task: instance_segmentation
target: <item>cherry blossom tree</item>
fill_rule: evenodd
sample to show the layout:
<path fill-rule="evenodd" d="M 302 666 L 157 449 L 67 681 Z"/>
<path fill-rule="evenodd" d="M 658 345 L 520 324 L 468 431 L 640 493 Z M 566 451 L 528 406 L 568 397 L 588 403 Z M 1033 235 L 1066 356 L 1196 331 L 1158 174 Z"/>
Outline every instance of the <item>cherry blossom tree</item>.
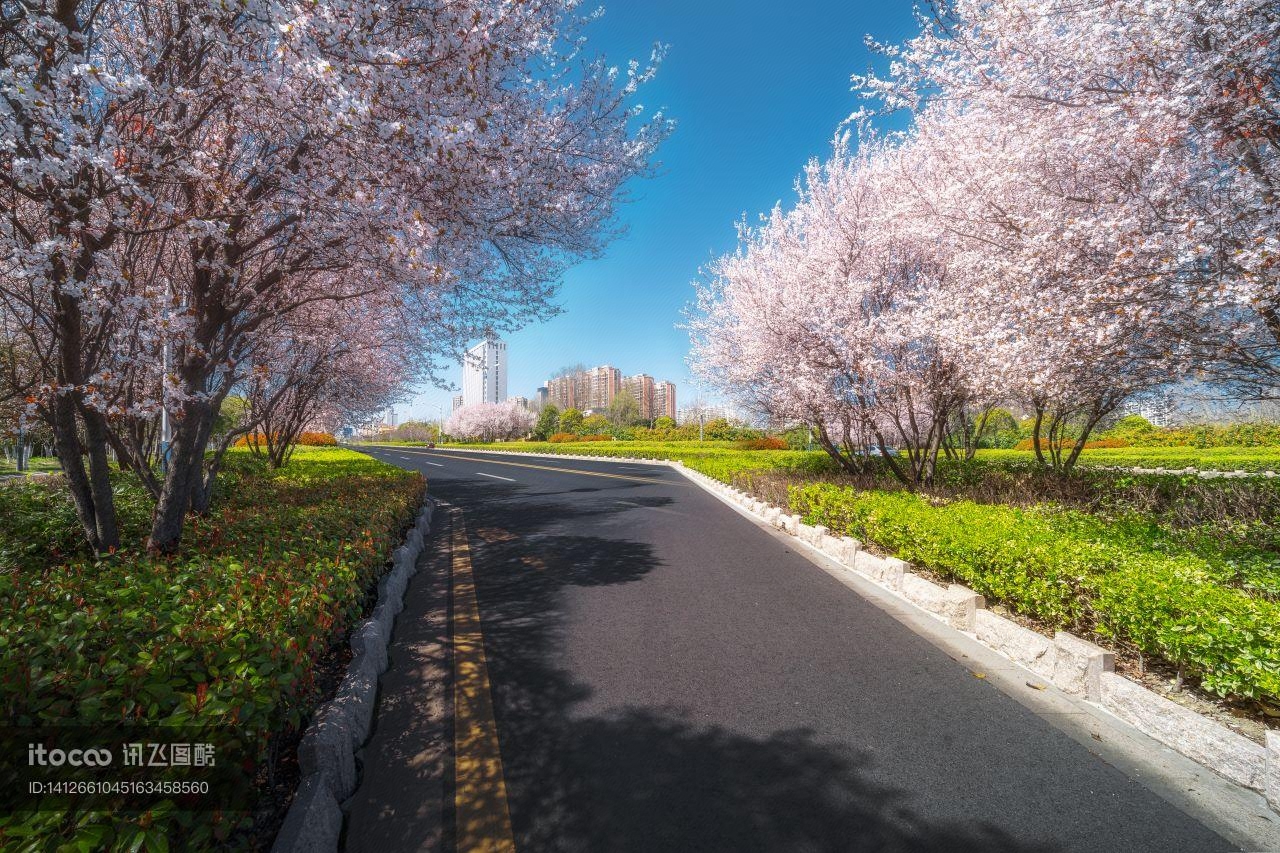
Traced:
<path fill-rule="evenodd" d="M 872 446 L 901 481 L 914 487 L 931 482 L 950 416 L 967 397 L 961 374 L 935 336 L 926 306 L 946 281 L 947 269 L 935 242 L 923 237 L 894 215 L 891 182 L 900 168 L 898 149 L 870 140 L 855 155 L 841 139 L 826 164 L 811 163 L 797 188 L 799 200 L 792 210 L 776 209 L 755 228 L 741 227 L 741 249 L 714 262 L 698 289 L 698 305 L 689 322 L 695 345 L 691 362 L 700 378 L 747 408 L 774 420 L 810 422 L 822 447 L 848 471 L 864 471 Z M 891 448 L 902 450 L 901 460 L 890 455 Z"/>
<path fill-rule="evenodd" d="M 400 313 L 378 314 L 368 302 L 320 302 L 276 319 L 269 336 L 263 339 L 254 354 L 248 378 L 236 388 L 247 401 L 244 423 L 253 427 L 251 447 L 262 447 L 272 467 L 279 467 L 287 461 L 299 435 L 310 427 L 325 426 L 330 433 L 341 425 L 360 422 L 395 403 L 414 372 L 416 352 L 423 342 Z M 205 464 L 212 470 L 231 440 L 243 433 L 244 428 L 227 431 L 221 438 L 215 456 Z M 213 480 L 208 473 L 200 488 L 208 490 Z M 207 505 L 208 494 L 200 495 Z"/>
<path fill-rule="evenodd" d="M 1277 188 L 1280 184 L 1280 72 L 1275 47 L 1280 36 L 1280 8 L 1262 0 L 1152 4 L 1128 0 L 997 2 L 960 1 L 932 6 L 921 33 L 900 46 L 882 48 L 892 60 L 888 77 L 856 76 L 854 85 L 883 108 L 983 115 L 1006 149 L 1037 153 L 1039 164 L 1015 164 L 1006 174 L 1058 208 L 1060 228 L 1112 244 L 1105 285 L 1127 289 L 1121 311 L 1144 313 L 1149 337 L 1173 338 L 1193 352 L 1201 375 L 1223 381 L 1250 397 L 1274 396 L 1280 374 L 1280 284 L 1277 280 Z"/>
<path fill-rule="evenodd" d="M 149 541 L 157 552 L 175 548 L 186 512 L 203 508 L 211 472 L 205 453 L 221 403 L 250 373 L 274 323 L 315 303 L 383 302 L 429 332 L 424 364 L 440 363 L 481 330 L 509 329 L 548 313 L 555 282 L 567 263 L 596 253 L 612 233 L 614 204 L 628 178 L 644 173 L 668 125 L 659 115 L 644 121 L 631 101 L 652 70 L 633 64 L 624 75 L 581 55 L 580 16 L 571 0 L 523 4 L 478 0 L 454 3 L 346 2 L 292 6 L 257 0 L 217 7 L 70 0 L 19 4 L 0 32 L 1 139 L 4 229 L 0 235 L 0 297 L 46 354 L 46 379 L 35 409 L 52 423 L 88 540 L 101 551 L 117 543 L 106 456 L 114 424 L 152 422 L 163 407 L 174 427 Z M 115 441 L 141 471 L 140 435 Z M 84 432 L 88 472 L 81 461 L 77 431 Z"/>
<path fill-rule="evenodd" d="M 1092 428 L 1130 396 L 1173 379 L 1187 364 L 1187 349 L 1180 342 L 1186 312 L 1181 304 L 1149 299 L 1150 279 L 1126 274 L 1125 267 L 1152 249 L 1133 245 L 1130 208 L 1117 185 L 1137 180 L 1137 166 L 1123 173 L 1082 170 L 1069 138 L 1027 127 L 1013 136 L 987 112 L 945 105 L 924 111 L 903 143 L 905 169 L 899 173 L 896 215 L 936 234 L 946 244 L 947 286 L 937 291 L 928 308 L 933 328 L 953 361 L 962 366 L 971 399 L 991 404 L 1004 401 L 1020 403 L 1036 412 L 1035 447 L 1040 460 L 1067 471 L 1074 465 Z M 1063 439 L 1073 431 L 1073 444 L 1063 455 Z"/>
<path fill-rule="evenodd" d="M 461 407 L 454 411 L 444 424 L 444 432 L 456 440 L 489 442 L 514 439 L 527 435 L 534 427 L 536 416 L 531 410 L 512 402 L 474 404 Z"/>

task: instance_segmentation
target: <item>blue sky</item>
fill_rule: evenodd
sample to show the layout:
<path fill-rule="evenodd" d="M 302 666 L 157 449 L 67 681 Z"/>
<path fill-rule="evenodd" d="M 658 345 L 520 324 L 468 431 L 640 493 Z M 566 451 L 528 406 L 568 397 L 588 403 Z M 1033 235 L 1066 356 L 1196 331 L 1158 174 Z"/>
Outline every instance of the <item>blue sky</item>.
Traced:
<path fill-rule="evenodd" d="M 858 106 L 848 79 L 874 61 L 862 41 L 867 33 L 882 41 L 899 42 L 915 29 L 910 2 L 865 3 L 848 0 L 796 0 L 787 4 L 749 0 L 605 0 L 605 15 L 587 30 L 592 51 L 623 67 L 630 58 L 645 59 L 655 41 L 670 49 L 657 78 L 640 93 L 646 108 L 661 108 L 678 123 L 674 133 L 660 151 L 660 174 L 631 186 L 632 201 L 619 211 L 628 233 L 610 245 L 602 258 L 577 265 L 566 274 L 558 301 L 563 311 L 558 317 L 508 336 L 510 359 L 509 395 L 530 396 L 555 369 L 570 364 L 612 364 L 627 375 L 643 372 L 677 383 L 681 406 L 703 392 L 692 385 L 686 362 L 688 335 L 678 327 L 700 268 L 715 256 L 735 248 L 735 223 L 793 198 L 793 182 L 808 158 L 824 155 L 839 123 Z M 426 388 L 397 410 L 401 418 L 435 419 L 439 404 L 447 411 L 454 391 Z M 456 367 L 448 377 L 460 386 L 461 370 Z"/>

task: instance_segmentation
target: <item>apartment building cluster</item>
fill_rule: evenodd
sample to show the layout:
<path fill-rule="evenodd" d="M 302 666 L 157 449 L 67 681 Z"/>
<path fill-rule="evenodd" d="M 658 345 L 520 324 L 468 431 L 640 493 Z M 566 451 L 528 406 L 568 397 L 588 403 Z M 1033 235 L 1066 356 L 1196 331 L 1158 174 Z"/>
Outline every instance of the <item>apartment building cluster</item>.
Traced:
<path fill-rule="evenodd" d="M 641 419 L 648 420 L 664 417 L 676 418 L 676 392 L 674 384 L 668 381 L 658 381 L 645 373 L 624 377 L 620 370 L 609 365 L 605 365 L 578 371 L 551 379 L 538 390 L 538 401 L 542 406 L 549 403 L 561 409 L 573 408 L 585 411 L 603 411 L 609 408 L 616 396 L 624 392 L 629 394 L 638 402 Z"/>
<path fill-rule="evenodd" d="M 608 365 L 576 371 L 554 378 L 538 389 L 536 401 L 520 396 L 508 396 L 508 350 L 506 342 L 491 336 L 468 349 L 462 363 L 462 393 L 453 397 L 453 409 L 477 404 L 510 402 L 529 408 L 539 408 L 549 402 L 561 409 L 574 408 L 587 412 L 602 412 L 608 409 L 618 394 L 626 392 L 637 401 L 641 420 L 650 420 L 665 416 L 675 418 L 677 414 L 675 385 L 668 381 L 658 381 L 646 374 L 624 377 L 618 369 Z"/>

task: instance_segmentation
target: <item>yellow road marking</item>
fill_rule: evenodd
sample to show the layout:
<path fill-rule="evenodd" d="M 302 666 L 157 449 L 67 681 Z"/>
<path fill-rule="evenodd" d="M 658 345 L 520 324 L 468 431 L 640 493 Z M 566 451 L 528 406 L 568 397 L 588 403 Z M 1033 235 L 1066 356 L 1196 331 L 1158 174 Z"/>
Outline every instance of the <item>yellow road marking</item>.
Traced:
<path fill-rule="evenodd" d="M 456 848 L 459 853 L 514 853 L 515 849 L 484 649 L 479 608 L 470 558 L 466 529 L 461 510 L 455 508 L 451 513 L 452 581 L 454 603 L 453 632 L 454 663 L 455 793 Z"/>
<path fill-rule="evenodd" d="M 423 455 L 437 455 L 437 458 L 451 458 L 484 463 L 576 474 L 641 482 L 668 485 L 684 485 L 677 481 L 670 481 L 651 478 L 614 474 L 577 469 L 522 463 L 498 461 L 487 458 L 456 456 L 451 453 L 442 455 L 434 454 L 424 451 L 415 451 Z M 611 461 L 607 458 L 602 457 L 602 461 Z"/>
<path fill-rule="evenodd" d="M 520 557 L 520 560 L 523 564 L 539 571 L 545 570 L 546 566 L 545 561 L 538 557 L 528 555 Z"/>

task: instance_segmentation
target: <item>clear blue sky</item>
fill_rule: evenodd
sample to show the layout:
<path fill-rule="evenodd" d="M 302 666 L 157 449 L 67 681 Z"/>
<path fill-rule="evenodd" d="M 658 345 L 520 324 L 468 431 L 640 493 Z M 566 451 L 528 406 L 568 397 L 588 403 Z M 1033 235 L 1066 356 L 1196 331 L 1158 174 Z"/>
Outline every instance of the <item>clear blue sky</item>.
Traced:
<path fill-rule="evenodd" d="M 626 375 L 644 372 L 676 383 L 681 406 L 700 393 L 691 383 L 685 360 L 690 341 L 678 326 L 700 268 L 715 256 L 734 248 L 735 223 L 793 198 L 793 182 L 808 158 L 824 155 L 840 122 L 859 106 L 848 84 L 850 74 L 863 71 L 874 61 L 864 46 L 864 35 L 898 43 L 915 29 L 910 2 L 857 2 L 853 0 L 795 0 L 789 4 L 756 0 L 604 0 L 605 16 L 587 30 L 591 50 L 616 65 L 647 57 L 654 42 L 666 43 L 670 51 L 656 79 L 640 93 L 645 108 L 661 108 L 678 123 L 674 133 L 660 151 L 660 174 L 632 185 L 633 201 L 621 208 L 620 219 L 630 231 L 609 246 L 602 258 L 575 266 L 565 277 L 559 299 L 562 315 L 508 336 L 510 360 L 509 394 L 533 397 L 537 387 L 557 368 L 574 363 L 615 365 Z M 440 404 L 448 412 L 453 392 L 427 388 L 397 410 L 401 418 L 435 419 Z M 460 387 L 462 370 L 455 367 L 449 378 Z"/>

